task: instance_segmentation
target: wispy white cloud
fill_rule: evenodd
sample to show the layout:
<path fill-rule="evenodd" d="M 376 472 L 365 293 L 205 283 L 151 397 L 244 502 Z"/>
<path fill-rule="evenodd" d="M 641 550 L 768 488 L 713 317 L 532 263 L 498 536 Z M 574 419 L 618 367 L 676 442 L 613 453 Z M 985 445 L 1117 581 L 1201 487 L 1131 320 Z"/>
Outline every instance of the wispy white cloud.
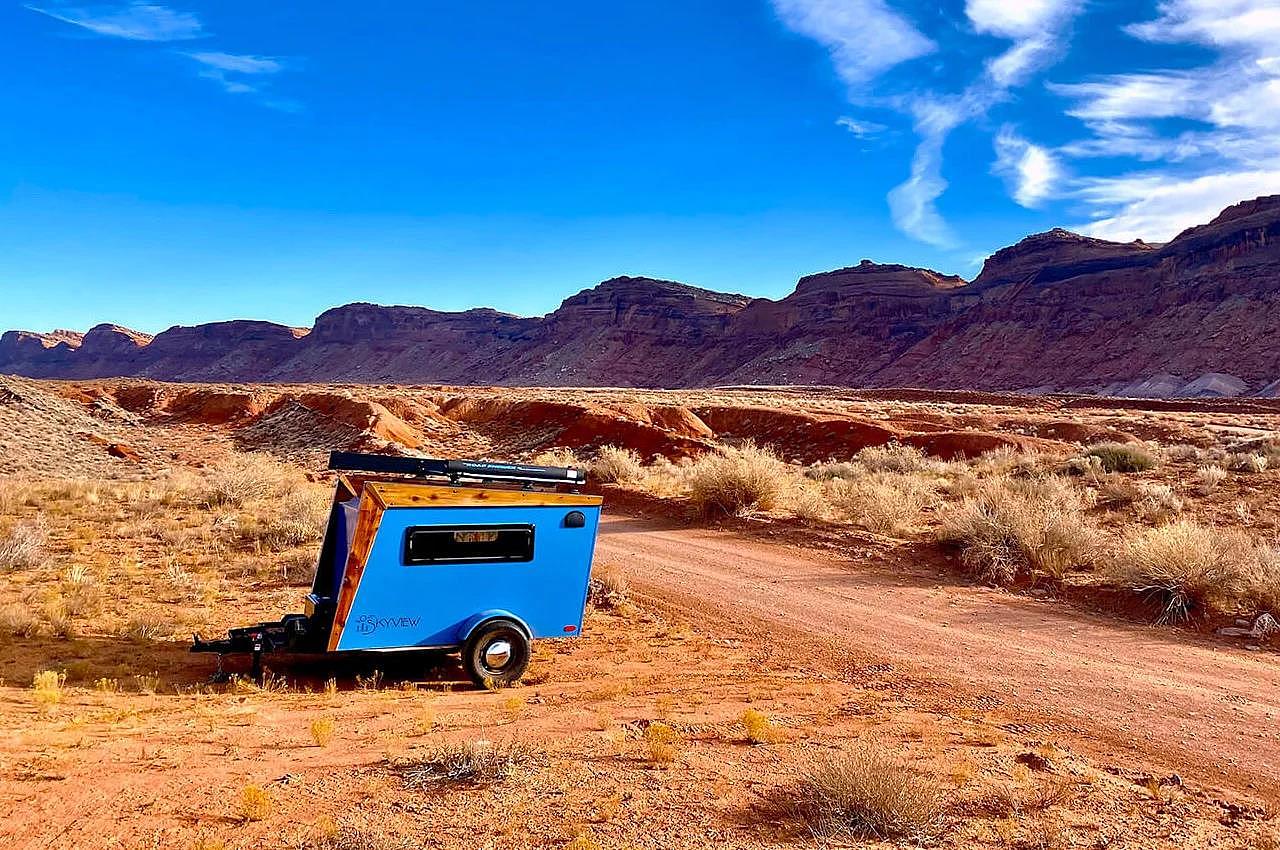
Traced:
<path fill-rule="evenodd" d="M 965 12 L 974 32 L 1013 42 L 1005 51 L 987 62 L 982 72 L 957 95 L 923 91 L 876 100 L 878 105 L 889 106 L 910 117 L 919 140 L 907 179 L 890 191 L 887 198 L 895 225 L 909 235 L 937 247 L 952 248 L 959 242 L 936 206 L 948 185 L 943 175 L 944 147 L 954 128 L 983 116 L 1013 88 L 1026 82 L 1032 74 L 1048 65 L 1061 53 L 1065 31 L 1085 0 L 966 0 Z M 934 53 L 939 46 L 885 0 L 772 0 L 781 20 L 791 29 L 821 42 L 830 52 L 837 74 L 850 88 L 850 99 L 856 103 L 872 100 L 868 93 L 875 79 L 897 65 Z M 1032 145 L 1022 150 L 1024 177 L 1016 181 L 1015 193 L 1021 203 L 1039 203 L 1056 171 L 1056 162 L 1046 150 Z M 837 122 L 861 138 L 870 134 L 868 128 L 854 118 Z"/>
<path fill-rule="evenodd" d="M 844 116 L 837 119 L 836 124 L 844 128 L 859 139 L 872 139 L 889 128 L 885 125 L 848 116 Z"/>
<path fill-rule="evenodd" d="M 185 55 L 204 65 L 221 71 L 248 74 L 266 74 L 275 73 L 283 69 L 283 64 L 278 58 L 249 55 L 232 54 L 221 52 L 193 52 Z"/>
<path fill-rule="evenodd" d="M 1168 0 L 1159 5 L 1157 19 L 1127 26 L 1128 34 L 1150 42 L 1195 44 L 1217 48 L 1216 60 L 1197 67 L 1106 75 L 1078 83 L 1050 86 L 1051 90 L 1073 101 L 1068 113 L 1082 120 L 1093 135 L 1060 147 L 1064 156 L 1129 158 L 1155 166 L 1146 171 L 1083 180 L 1077 193 L 1099 217 L 1085 230 L 1112 238 L 1167 239 L 1227 205 L 1245 198 L 1280 190 L 1280 37 L 1280 5 L 1274 0 Z M 1181 118 L 1192 125 L 1169 136 L 1162 122 Z"/>
<path fill-rule="evenodd" d="M 913 156 L 910 177 L 889 192 L 887 199 L 895 226 L 912 237 L 939 248 L 950 249 L 959 245 L 955 235 L 937 208 L 936 203 L 949 185 L 942 175 L 943 149 L 946 139 L 954 129 L 970 117 L 975 107 L 970 96 L 947 98 L 919 97 L 908 106 L 913 114 L 913 127 L 921 140 Z"/>
<path fill-rule="evenodd" d="M 59 4 L 46 6 L 27 5 L 28 9 L 103 36 L 146 42 L 166 42 L 183 41 L 204 37 L 208 34 L 197 16 L 157 4 L 134 0 L 124 4 L 72 7 Z M 198 76 L 214 81 L 227 93 L 263 95 L 255 99 L 264 105 L 286 111 L 296 111 L 300 108 L 296 101 L 267 95 L 255 79 L 286 70 L 286 63 L 274 57 L 209 50 L 186 52 L 182 54 L 196 63 Z"/>
<path fill-rule="evenodd" d="M 28 9 L 100 35 L 139 41 L 162 42 L 196 39 L 205 35 L 202 23 L 194 14 L 176 11 L 165 6 L 135 0 L 127 4 L 76 7 L 57 5 L 46 6 L 26 5 Z"/>
<path fill-rule="evenodd" d="M 986 67 L 987 73 L 996 86 L 1007 88 L 1022 84 L 1033 73 L 1051 63 L 1066 48 L 1061 32 L 1081 10 L 1082 0 L 967 0 L 965 8 L 966 15 L 977 32 L 1013 41 L 1013 45 L 1006 51 L 988 62 Z"/>
<path fill-rule="evenodd" d="M 1045 147 L 1029 142 L 1010 126 L 1005 126 L 997 133 L 994 142 L 997 159 L 993 171 L 1005 180 L 1015 201 L 1024 207 L 1035 208 L 1051 197 L 1062 179 L 1062 169 L 1055 155 Z"/>
<path fill-rule="evenodd" d="M 924 35 L 906 18 L 890 8 L 884 0 L 773 0 L 778 16 L 787 27 L 824 45 L 830 53 L 837 72 L 843 81 L 856 90 L 888 69 L 904 62 L 924 56 L 936 50 L 936 44 Z"/>
<path fill-rule="evenodd" d="M 1164 0 L 1158 7 L 1160 15 L 1156 20 L 1134 24 L 1127 28 L 1132 35 L 1147 41 L 1176 43 L 1189 42 L 1227 47 L 1242 45 L 1280 44 L 1280 6 L 1273 0 Z"/>
<path fill-rule="evenodd" d="M 284 63 L 279 58 L 250 55 L 232 54 L 221 52 L 198 52 L 184 54 L 202 66 L 198 72 L 201 77 L 212 80 L 220 85 L 229 94 L 253 94 L 261 91 L 261 85 L 248 81 L 256 76 L 275 74 L 285 69 Z"/>
<path fill-rule="evenodd" d="M 1141 239 L 1160 242 L 1169 240 L 1188 227 L 1207 222 L 1227 206 L 1264 193 L 1265 187 L 1280 188 L 1280 169 L 1215 173 L 1188 179 L 1168 174 L 1135 173 L 1121 177 L 1086 180 L 1080 192 L 1081 197 L 1101 208 L 1114 209 L 1114 213 L 1077 227 L 1087 235 L 1118 241 Z"/>

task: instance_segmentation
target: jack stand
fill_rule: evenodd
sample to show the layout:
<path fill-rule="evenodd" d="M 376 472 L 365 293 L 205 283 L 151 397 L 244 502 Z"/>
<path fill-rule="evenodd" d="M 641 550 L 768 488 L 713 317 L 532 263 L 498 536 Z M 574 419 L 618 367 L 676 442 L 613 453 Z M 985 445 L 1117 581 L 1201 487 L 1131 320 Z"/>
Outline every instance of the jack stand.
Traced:
<path fill-rule="evenodd" d="M 217 666 L 215 671 L 209 680 L 209 684 L 224 684 L 230 681 L 231 677 L 225 671 L 223 666 L 224 658 L 224 654 L 217 654 Z"/>

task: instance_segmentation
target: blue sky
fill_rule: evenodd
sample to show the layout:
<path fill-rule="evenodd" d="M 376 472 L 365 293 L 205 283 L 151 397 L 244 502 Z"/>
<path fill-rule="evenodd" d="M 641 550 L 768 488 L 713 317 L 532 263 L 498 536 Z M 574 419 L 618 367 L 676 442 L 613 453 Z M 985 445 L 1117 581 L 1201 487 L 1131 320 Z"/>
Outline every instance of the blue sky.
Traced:
<path fill-rule="evenodd" d="M 644 274 L 758 296 L 782 297 L 800 275 L 875 258 L 973 276 L 984 255 L 1031 232 L 1063 225 L 1106 238 L 1163 240 L 1242 198 L 1280 191 L 1280 0 L 757 0 L 680 2 L 250 3 L 16 3 L 0 4 L 0 319 L 0 328 L 80 328 L 106 320 L 153 332 L 174 324 L 251 317 L 304 325 L 328 306 L 358 300 L 458 309 L 483 304 L 522 314 L 544 314 L 568 295 L 615 274 Z"/>

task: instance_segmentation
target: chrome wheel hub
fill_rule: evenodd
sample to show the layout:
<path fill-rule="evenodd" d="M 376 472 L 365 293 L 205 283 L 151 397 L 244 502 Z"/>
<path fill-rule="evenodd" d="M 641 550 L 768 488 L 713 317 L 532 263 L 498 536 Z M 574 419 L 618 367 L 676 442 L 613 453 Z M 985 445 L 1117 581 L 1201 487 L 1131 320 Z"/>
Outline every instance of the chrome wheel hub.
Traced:
<path fill-rule="evenodd" d="M 483 659 L 486 666 L 492 670 L 498 670 L 504 667 L 510 660 L 512 656 L 512 646 L 509 641 L 501 639 L 490 642 L 483 650 Z"/>

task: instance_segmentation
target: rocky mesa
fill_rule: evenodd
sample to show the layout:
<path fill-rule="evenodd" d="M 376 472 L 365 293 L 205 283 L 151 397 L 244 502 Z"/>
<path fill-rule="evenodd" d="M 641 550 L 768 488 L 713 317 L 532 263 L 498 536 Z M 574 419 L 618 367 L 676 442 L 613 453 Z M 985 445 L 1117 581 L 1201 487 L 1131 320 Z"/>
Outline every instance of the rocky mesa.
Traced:
<path fill-rule="evenodd" d="M 802 384 L 1040 392 L 1060 391 L 1139 396 L 1277 395 L 1280 391 L 1280 353 L 1269 335 L 1280 319 L 1280 195 L 1240 203 L 1163 245 L 1107 242 L 1056 228 L 995 252 L 972 281 L 920 268 L 863 261 L 857 266 L 803 277 L 791 294 L 779 300 L 755 299 L 642 277 L 617 277 L 570 297 L 546 317 L 520 317 L 485 308 L 452 313 L 411 306 L 346 305 L 324 312 L 308 330 L 259 321 L 235 321 L 169 329 L 153 337 L 114 325 L 45 334 L 13 330 L 0 337 L 0 373 L 49 378 L 143 377 L 169 381 L 287 381 L 485 385 L 689 387 L 734 384 Z"/>

